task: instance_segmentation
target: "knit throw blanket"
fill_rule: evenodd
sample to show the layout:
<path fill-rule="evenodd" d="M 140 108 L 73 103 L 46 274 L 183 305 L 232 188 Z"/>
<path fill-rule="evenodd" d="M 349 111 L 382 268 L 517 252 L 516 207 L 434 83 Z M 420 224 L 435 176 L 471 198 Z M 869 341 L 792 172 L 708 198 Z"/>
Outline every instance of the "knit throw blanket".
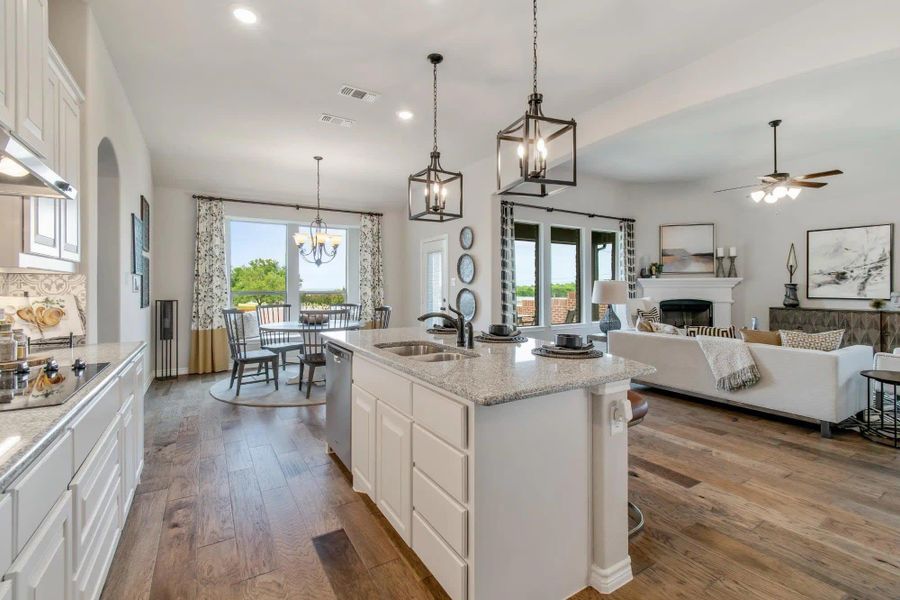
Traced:
<path fill-rule="evenodd" d="M 760 380 L 760 374 L 757 366 L 746 344 L 741 340 L 726 338 L 706 336 L 697 336 L 696 338 L 706 358 L 716 382 L 716 389 L 723 391 L 736 391 L 752 387 Z"/>

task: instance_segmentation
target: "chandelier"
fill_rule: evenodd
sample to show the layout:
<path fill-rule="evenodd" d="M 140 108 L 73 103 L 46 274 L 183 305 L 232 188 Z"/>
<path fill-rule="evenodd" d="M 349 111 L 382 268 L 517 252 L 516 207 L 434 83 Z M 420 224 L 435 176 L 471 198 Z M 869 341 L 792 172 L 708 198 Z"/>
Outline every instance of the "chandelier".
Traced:
<path fill-rule="evenodd" d="M 498 194 L 543 197 L 576 185 L 576 123 L 574 119 L 565 120 L 545 116 L 542 111 L 543 95 L 538 92 L 537 77 L 537 0 L 533 0 L 533 86 L 525 114 L 497 133 L 497 188 Z M 571 160 L 552 165 L 550 159 L 564 157 L 571 153 Z"/>
<path fill-rule="evenodd" d="M 463 173 L 445 170 L 441 165 L 437 141 L 437 65 L 443 61 L 443 55 L 432 52 L 427 58 L 433 66 L 433 145 L 428 166 L 424 169 L 408 176 L 408 196 L 409 220 L 422 221 L 443 222 L 461 218 L 463 214 Z"/>
<path fill-rule="evenodd" d="M 325 221 L 321 218 L 320 211 L 320 162 L 324 159 L 320 156 L 314 156 L 316 163 L 317 187 L 316 191 L 317 197 L 317 209 L 316 218 L 308 225 L 308 232 L 299 231 L 293 234 L 293 238 L 301 256 L 308 262 L 313 263 L 317 266 L 329 262 L 335 258 L 342 238 L 338 235 L 330 235 Z"/>

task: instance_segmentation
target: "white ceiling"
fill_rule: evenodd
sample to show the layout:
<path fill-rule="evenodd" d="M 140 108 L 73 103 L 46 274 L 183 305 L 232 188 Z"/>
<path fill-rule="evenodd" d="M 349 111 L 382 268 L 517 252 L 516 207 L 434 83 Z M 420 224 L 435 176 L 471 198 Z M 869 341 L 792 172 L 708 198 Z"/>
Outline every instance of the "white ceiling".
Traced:
<path fill-rule="evenodd" d="M 755 182 L 754 176 L 772 172 L 772 132 L 766 123 L 776 118 L 784 120 L 778 131 L 779 171 L 791 171 L 791 160 L 835 148 L 863 143 L 877 138 L 900 135 L 900 52 L 894 51 L 816 71 L 726 97 L 649 122 L 579 151 L 579 170 L 628 182 L 681 181 L 703 179 L 751 165 L 764 170 L 747 172 L 746 181 L 734 181 L 735 186 Z M 817 171 L 841 167 L 836 164 L 823 164 L 811 167 Z M 794 168 L 794 175 L 803 174 Z"/>
<path fill-rule="evenodd" d="M 314 154 L 323 154 L 323 201 L 368 205 L 404 202 L 407 174 L 425 166 L 431 145 L 431 76 L 425 56 L 433 50 L 446 54 L 440 70 L 440 145 L 446 167 L 461 168 L 492 153 L 495 132 L 523 111 L 530 88 L 530 3 L 519 0 L 335 0 L 325 1 L 245 0 L 260 15 L 259 25 L 248 28 L 233 20 L 228 2 L 217 0 L 91 0 L 92 7 L 152 153 L 155 183 L 199 191 L 261 196 L 307 197 L 314 191 Z M 548 115 L 570 117 L 770 25 L 773 14 L 797 13 L 817 0 L 683 0 L 671 2 L 620 0 L 544 0 L 540 5 L 540 86 Z M 345 82 L 382 93 L 375 105 L 338 97 L 338 87 Z M 322 111 L 358 120 L 353 130 L 324 125 L 315 121 Z M 595 167 L 621 176 L 640 177 L 620 167 L 599 162 Z M 411 123 L 399 123 L 394 113 L 403 107 L 416 112 Z"/>

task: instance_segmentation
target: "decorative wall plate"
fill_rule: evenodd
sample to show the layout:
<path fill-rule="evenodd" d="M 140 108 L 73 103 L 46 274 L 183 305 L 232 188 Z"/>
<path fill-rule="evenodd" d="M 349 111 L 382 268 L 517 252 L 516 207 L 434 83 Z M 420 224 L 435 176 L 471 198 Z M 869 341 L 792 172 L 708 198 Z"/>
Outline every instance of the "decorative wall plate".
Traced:
<path fill-rule="evenodd" d="M 461 254 L 458 261 L 457 268 L 458 275 L 461 281 L 465 284 L 471 284 L 475 276 L 475 265 L 473 257 L 469 254 Z"/>
<path fill-rule="evenodd" d="M 470 226 L 466 226 L 461 229 L 460 234 L 460 244 L 463 250 L 467 250 L 471 249 L 473 245 L 474 241 L 474 233 Z"/>
<path fill-rule="evenodd" d="M 468 288 L 462 288 L 458 294 L 456 300 L 457 308 L 467 320 L 473 320 L 477 312 L 477 302 L 474 293 Z"/>

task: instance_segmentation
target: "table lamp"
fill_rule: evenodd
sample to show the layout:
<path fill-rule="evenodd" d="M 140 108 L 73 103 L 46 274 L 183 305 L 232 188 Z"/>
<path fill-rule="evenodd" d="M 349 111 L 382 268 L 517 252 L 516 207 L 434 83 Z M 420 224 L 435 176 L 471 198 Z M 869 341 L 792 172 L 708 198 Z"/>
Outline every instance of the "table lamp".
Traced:
<path fill-rule="evenodd" d="M 628 297 L 628 287 L 627 282 L 616 280 L 607 280 L 603 281 L 595 281 L 592 294 L 592 302 L 596 304 L 607 305 L 607 310 L 599 325 L 600 330 L 605 333 L 611 330 L 616 330 L 621 328 L 621 323 L 614 311 L 614 305 L 619 304 L 625 304 Z"/>

